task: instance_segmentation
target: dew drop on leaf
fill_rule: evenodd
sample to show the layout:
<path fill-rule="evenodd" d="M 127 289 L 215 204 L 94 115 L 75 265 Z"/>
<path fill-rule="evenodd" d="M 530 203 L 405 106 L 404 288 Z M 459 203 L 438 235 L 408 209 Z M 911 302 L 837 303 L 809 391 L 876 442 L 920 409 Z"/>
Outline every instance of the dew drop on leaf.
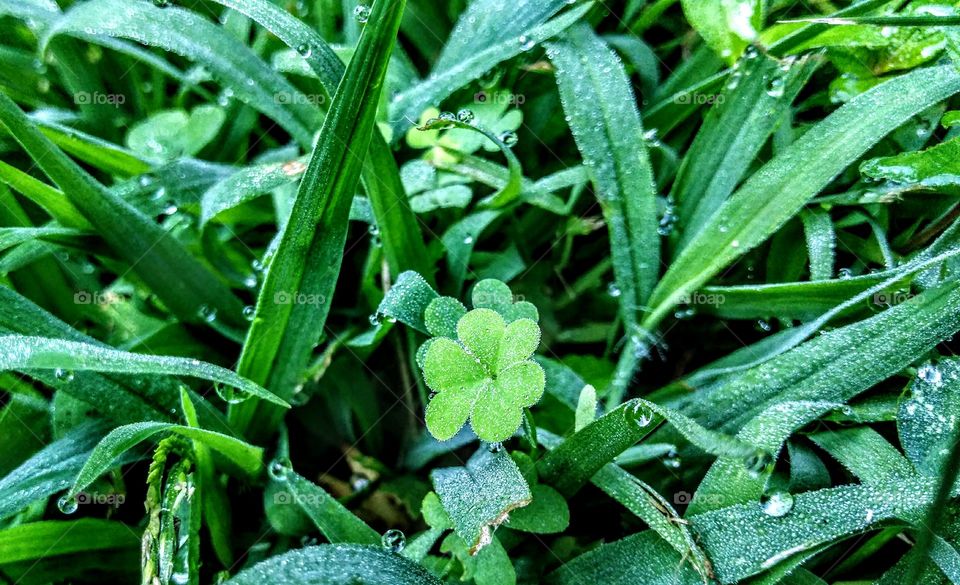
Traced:
<path fill-rule="evenodd" d="M 290 472 L 292 474 L 292 467 L 289 460 L 284 458 L 278 458 L 271 462 L 268 467 L 268 474 L 273 481 L 284 482 L 288 481 Z"/>
<path fill-rule="evenodd" d="M 614 283 L 609 283 L 607 290 L 608 295 L 614 298 L 618 297 L 622 294 L 620 288 Z"/>
<path fill-rule="evenodd" d="M 469 109 L 460 109 L 457 114 L 457 118 L 460 122 L 469 124 L 475 120 L 475 115 L 473 111 Z"/>
<path fill-rule="evenodd" d="M 204 321 L 208 323 L 213 323 L 217 317 L 217 313 L 216 309 L 211 307 L 207 305 L 201 305 L 198 310 L 198 316 Z"/>
<path fill-rule="evenodd" d="M 65 495 L 57 500 L 57 506 L 60 511 L 65 514 L 72 514 L 77 511 L 79 504 L 78 500 L 75 496 Z"/>
<path fill-rule="evenodd" d="M 404 549 L 406 542 L 406 538 L 403 532 L 397 529 L 390 529 L 383 534 L 381 538 L 381 545 L 387 550 L 394 553 L 400 553 Z"/>
<path fill-rule="evenodd" d="M 307 43 L 303 43 L 297 46 L 297 52 L 302 56 L 306 58 L 311 56 L 312 52 L 312 47 Z"/>
<path fill-rule="evenodd" d="M 512 131 L 505 131 L 498 136 L 499 140 L 509 147 L 512 147 L 517 144 L 518 140 L 517 134 Z"/>
<path fill-rule="evenodd" d="M 773 517 L 782 517 L 789 513 L 793 506 L 794 502 L 794 498 L 789 492 L 783 491 L 776 491 L 765 495 L 761 499 L 760 504 L 764 514 Z"/>
<path fill-rule="evenodd" d="M 67 383 L 71 382 L 74 378 L 74 373 L 67 369 L 62 368 L 58 368 L 54 370 L 54 375 L 57 381 L 61 383 Z"/>
<path fill-rule="evenodd" d="M 625 408 L 624 413 L 625 418 L 640 427 L 646 427 L 654 420 L 654 412 L 645 404 L 638 400 L 632 404 L 628 404 Z"/>
<path fill-rule="evenodd" d="M 744 458 L 744 464 L 748 472 L 754 476 L 758 476 L 769 468 L 773 462 L 773 458 L 771 454 L 765 450 L 759 449 L 752 454 Z"/>
<path fill-rule="evenodd" d="M 371 13 L 371 9 L 369 6 L 360 4 L 354 10 L 353 14 L 356 21 L 362 24 L 366 24 L 369 19 Z"/>
<path fill-rule="evenodd" d="M 243 308 L 242 313 L 244 318 L 248 321 L 253 321 L 256 311 L 255 307 L 252 305 L 248 305 Z"/>

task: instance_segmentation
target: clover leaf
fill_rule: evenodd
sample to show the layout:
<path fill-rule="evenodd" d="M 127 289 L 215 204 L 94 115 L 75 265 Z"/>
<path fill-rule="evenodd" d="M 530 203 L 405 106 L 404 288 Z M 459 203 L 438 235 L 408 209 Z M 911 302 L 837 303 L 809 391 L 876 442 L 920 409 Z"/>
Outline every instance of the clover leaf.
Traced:
<path fill-rule="evenodd" d="M 439 336 L 425 343 L 422 366 L 426 383 L 436 393 L 427 406 L 426 421 L 428 430 L 439 440 L 446 440 L 454 436 L 469 419 L 474 432 L 484 441 L 499 442 L 508 439 L 521 425 L 523 408 L 531 406 L 541 398 L 545 385 L 544 369 L 530 359 L 540 342 L 540 330 L 535 320 L 525 317 L 508 320 L 492 308 L 480 307 L 465 313 L 456 321 L 455 337 Z M 443 312 L 446 319 L 462 310 L 462 305 L 457 306 L 441 297 L 430 304 L 437 313 Z M 444 326 L 430 331 L 437 334 L 454 333 Z"/>

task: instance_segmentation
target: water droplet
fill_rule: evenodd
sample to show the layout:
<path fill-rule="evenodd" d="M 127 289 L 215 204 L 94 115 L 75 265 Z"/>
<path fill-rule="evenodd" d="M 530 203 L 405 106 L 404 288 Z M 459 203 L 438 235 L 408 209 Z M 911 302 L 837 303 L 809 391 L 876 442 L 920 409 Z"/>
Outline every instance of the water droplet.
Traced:
<path fill-rule="evenodd" d="M 767 515 L 773 517 L 782 517 L 789 513 L 793 506 L 794 502 L 794 498 L 789 492 L 783 491 L 776 491 L 762 496 L 760 504 L 763 512 Z"/>
<path fill-rule="evenodd" d="M 268 467 L 268 474 L 273 481 L 286 482 L 289 478 L 289 474 L 293 472 L 291 462 L 286 458 L 278 458 L 271 462 Z"/>
<path fill-rule="evenodd" d="M 369 478 L 360 474 L 355 474 L 350 475 L 349 482 L 351 489 L 355 492 L 360 492 L 366 489 L 371 483 Z"/>
<path fill-rule="evenodd" d="M 353 14 L 356 21 L 362 24 L 366 24 L 369 19 L 371 12 L 371 7 L 362 4 L 355 7 Z"/>
<path fill-rule="evenodd" d="M 169 0 L 153 0 L 153 4 L 158 7 L 161 8 L 165 8 L 165 7 L 169 6 Z"/>
<path fill-rule="evenodd" d="M 629 404 L 625 407 L 624 414 L 625 418 L 640 427 L 645 427 L 651 424 L 655 416 L 653 410 L 642 401 L 636 400 L 633 404 Z"/>
<path fill-rule="evenodd" d="M 371 224 L 368 228 L 368 232 L 370 235 L 375 237 L 380 235 L 380 231 L 379 227 L 375 224 Z"/>
<path fill-rule="evenodd" d="M 503 450 L 503 446 L 502 442 L 495 442 L 488 444 L 488 451 L 492 453 L 498 453 Z"/>
<path fill-rule="evenodd" d="M 311 56 L 312 52 L 312 47 L 307 43 L 302 43 L 296 49 L 298 53 L 302 56 L 306 58 Z"/>
<path fill-rule="evenodd" d="M 395 529 L 390 529 L 383 534 L 381 540 L 382 546 L 389 551 L 395 553 L 400 553 L 406 545 L 406 539 L 404 534 L 402 531 Z"/>
<path fill-rule="evenodd" d="M 739 248 L 740 244 L 739 240 L 733 240 L 730 245 L 734 248 Z"/>
<path fill-rule="evenodd" d="M 692 318 L 696 313 L 696 309 L 692 307 L 678 308 L 674 313 L 674 317 L 679 320 L 684 320 Z"/>
<path fill-rule="evenodd" d="M 463 242 L 466 245 L 470 245 L 474 243 L 474 239 L 472 235 L 468 235 L 464 237 Z"/>
<path fill-rule="evenodd" d="M 253 321 L 256 311 L 256 307 L 252 305 L 248 305 L 243 308 L 242 313 L 243 317 L 248 321 Z"/>
<path fill-rule="evenodd" d="M 512 147 L 517 144 L 518 138 L 516 133 L 508 130 L 501 133 L 498 138 L 502 142 L 508 147 Z"/>
<path fill-rule="evenodd" d="M 237 389 L 231 385 L 215 383 L 214 388 L 217 395 L 223 400 L 229 404 L 238 404 L 247 400 L 250 396 L 247 392 Z"/>
<path fill-rule="evenodd" d="M 612 282 L 607 286 L 607 294 L 614 298 L 621 296 L 622 292 L 616 283 Z"/>
<path fill-rule="evenodd" d="M 943 382 L 940 370 L 935 366 L 928 364 L 920 367 L 917 371 L 918 378 L 935 387 L 941 386 Z"/>
<path fill-rule="evenodd" d="M 469 109 L 460 109 L 457 114 L 457 118 L 460 122 L 468 124 L 472 123 L 475 119 L 475 115 L 473 111 Z"/>
<path fill-rule="evenodd" d="M 517 39 L 522 51 L 528 51 L 532 49 L 536 44 L 535 40 L 525 35 L 522 35 Z"/>
<path fill-rule="evenodd" d="M 770 82 L 767 86 L 766 92 L 770 97 L 779 98 L 784 95 L 785 87 L 785 82 L 783 78 L 784 77 L 776 76 Z"/>
<path fill-rule="evenodd" d="M 844 279 L 852 277 L 854 274 L 851 268 L 844 267 L 844 268 L 839 269 L 838 274 L 839 278 Z"/>
<path fill-rule="evenodd" d="M 773 458 L 771 454 L 765 450 L 759 449 L 752 454 L 744 458 L 744 464 L 748 472 L 753 476 L 758 476 L 769 469 L 773 462 Z"/>
<path fill-rule="evenodd" d="M 382 316 L 378 313 L 373 313 L 367 318 L 370 324 L 375 327 L 380 325 L 382 321 Z"/>
<path fill-rule="evenodd" d="M 216 320 L 217 316 L 217 310 L 214 308 L 204 304 L 199 307 L 198 312 L 198 316 L 204 321 L 208 323 L 212 323 Z"/>
<path fill-rule="evenodd" d="M 761 331 L 768 332 L 772 331 L 772 325 L 767 321 L 763 319 L 757 320 L 757 326 Z"/>
<path fill-rule="evenodd" d="M 54 370 L 54 375 L 57 381 L 61 383 L 67 383 L 72 382 L 75 376 L 73 372 L 67 369 L 62 368 L 58 368 Z"/>
<path fill-rule="evenodd" d="M 77 511 L 79 504 L 78 500 L 75 496 L 65 495 L 58 499 L 57 506 L 60 511 L 65 514 L 72 514 Z"/>

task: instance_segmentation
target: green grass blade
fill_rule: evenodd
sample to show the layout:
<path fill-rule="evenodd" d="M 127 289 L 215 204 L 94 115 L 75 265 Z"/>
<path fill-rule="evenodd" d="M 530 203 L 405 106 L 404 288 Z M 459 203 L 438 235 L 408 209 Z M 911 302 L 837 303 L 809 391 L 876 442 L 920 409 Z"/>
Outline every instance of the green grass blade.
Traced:
<path fill-rule="evenodd" d="M 657 280 L 660 266 L 660 247 L 654 185 L 639 113 L 632 105 L 635 101 L 630 84 L 619 59 L 586 25 L 577 25 L 557 42 L 549 44 L 548 52 L 557 69 L 557 80 L 565 111 L 569 117 L 572 131 L 585 161 L 591 171 L 610 234 L 611 247 L 622 318 L 628 326 L 634 324 Z"/>
<path fill-rule="evenodd" d="M 281 406 L 287 406 L 285 402 L 259 386 L 227 369 L 193 359 L 175 357 L 135 354 L 92 344 L 53 338 L 17 335 L 0 335 L 0 370 L 27 370 L 36 369 L 59 370 L 64 383 L 70 383 L 69 378 L 75 370 L 136 374 L 182 375 L 195 377 L 234 387 L 243 396 L 260 398 Z"/>
<path fill-rule="evenodd" d="M 375 116 L 387 63 L 394 44 L 404 4 L 402 0 L 378 0 L 325 120 L 318 142 L 299 188 L 292 212 L 267 271 L 238 368 L 240 373 L 284 396 L 290 396 L 299 382 L 313 348 L 322 333 L 339 274 L 345 241 L 349 208 L 358 183 L 364 155 L 367 151 L 374 128 Z M 272 431 L 281 413 L 275 409 L 264 414 L 263 422 L 250 426 L 257 410 L 257 403 L 253 401 L 231 408 L 231 420 L 240 431 L 254 430 L 259 436 Z M 284 298 L 299 299 L 303 294 L 317 301 L 311 303 L 283 302 Z"/>
<path fill-rule="evenodd" d="M 171 432 L 193 440 L 200 441 L 236 464 L 238 468 L 250 476 L 256 476 L 263 468 L 263 453 L 261 449 L 233 437 L 202 429 L 159 422 L 142 422 L 116 428 L 99 442 L 76 477 L 71 488 L 65 497 L 70 498 L 79 493 L 114 466 L 118 458 L 139 444 L 162 432 Z"/>
<path fill-rule="evenodd" d="M 960 91 L 960 74 L 950 65 L 912 71 L 884 83 L 850 101 L 814 127 L 755 174 L 714 214 L 709 223 L 690 243 L 667 271 L 651 298 L 652 311 L 643 322 L 645 328 L 654 329 L 684 295 L 692 293 L 729 264 L 762 242 L 796 213 L 838 174 L 864 154 L 872 145 L 918 112 Z"/>
<path fill-rule="evenodd" d="M 433 273 L 418 221 L 409 206 L 392 152 L 380 133 L 376 131 L 372 138 L 362 172 L 362 181 L 371 201 L 389 264 L 396 275 L 405 270 L 416 270 L 431 282 Z M 317 76 L 329 97 L 334 95 L 344 75 L 345 67 L 340 59 L 317 33 L 292 16 L 264 0 L 214 0 L 244 14 L 274 34 L 288 46 L 297 50 Z"/>
<path fill-rule="evenodd" d="M 140 536 L 134 528 L 117 521 L 89 518 L 72 521 L 60 521 L 56 520 L 28 523 L 0 530 L 0 566 L 25 561 L 37 561 L 48 558 L 65 557 L 72 555 L 96 555 L 105 551 L 121 549 L 138 550 L 140 543 Z"/>

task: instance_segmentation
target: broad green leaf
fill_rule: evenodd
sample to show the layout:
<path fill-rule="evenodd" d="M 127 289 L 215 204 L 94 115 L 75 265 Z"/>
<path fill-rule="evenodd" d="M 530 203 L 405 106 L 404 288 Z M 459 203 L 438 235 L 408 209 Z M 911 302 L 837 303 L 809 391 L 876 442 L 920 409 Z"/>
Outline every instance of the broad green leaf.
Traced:
<path fill-rule="evenodd" d="M 263 469 L 262 450 L 236 438 L 206 430 L 167 423 L 149 422 L 142 422 L 116 428 L 100 441 L 76 477 L 66 497 L 74 497 L 116 464 L 116 460 L 126 452 L 141 443 L 162 432 L 174 433 L 203 443 L 226 457 L 245 473 L 253 477 Z"/>
<path fill-rule="evenodd" d="M 157 112 L 131 128 L 127 135 L 127 143 L 131 150 L 145 158 L 166 161 L 175 159 L 185 155 L 191 156 L 196 154 L 215 138 L 225 120 L 226 115 L 223 109 L 216 106 L 205 105 L 199 106 L 188 113 L 182 110 L 173 110 Z"/>
<path fill-rule="evenodd" d="M 517 465 L 503 449 L 493 452 L 485 447 L 479 450 L 470 458 L 465 467 L 436 468 L 431 474 L 434 488 L 458 535 L 468 543 L 472 555 L 492 542 L 494 530 L 509 519 L 511 511 L 529 505 L 533 496 Z"/>
<path fill-rule="evenodd" d="M 164 356 L 155 356 L 126 352 L 88 343 L 43 337 L 15 335 L 0 335 L 0 370 L 27 370 L 36 369 L 59 370 L 58 379 L 65 384 L 71 383 L 75 370 L 136 374 L 182 375 L 200 378 L 235 388 L 242 398 L 257 397 L 281 406 L 288 406 L 284 401 L 257 385 L 227 369 L 193 359 Z"/>
<path fill-rule="evenodd" d="M 511 529 L 539 534 L 546 534 L 561 533 L 569 526 L 570 514 L 566 500 L 554 489 L 546 485 L 538 484 L 531 487 L 532 501 L 527 506 L 517 509 L 511 513 L 508 525 Z"/>
<path fill-rule="evenodd" d="M 73 204 L 94 227 L 116 254 L 128 262 L 134 270 L 177 316 L 186 321 L 199 321 L 202 313 L 210 314 L 211 310 L 228 324 L 241 322 L 241 305 L 226 286 L 209 269 L 188 253 L 184 247 L 161 227 L 107 190 L 53 145 L 6 95 L 0 95 L 0 119 L 37 163 L 63 190 Z"/>
<path fill-rule="evenodd" d="M 424 315 L 430 303 L 439 296 L 424 278 L 416 272 L 406 271 L 398 276 L 396 281 L 384 297 L 377 310 L 378 314 L 397 320 L 424 333 L 427 333 L 427 327 L 424 321 Z"/>
<path fill-rule="evenodd" d="M 297 385 L 315 344 L 322 334 L 338 278 L 345 244 L 350 204 L 358 185 L 363 159 L 370 143 L 380 91 L 404 6 L 403 0 L 378 0 L 341 84 L 334 97 L 295 200 L 289 221 L 285 226 L 266 274 L 237 371 L 284 396 L 290 396 Z M 258 411 L 257 402 L 231 408 L 230 419 L 238 430 L 262 435 L 272 431 L 282 412 L 275 409 Z M 312 303 L 280 303 L 285 294 L 297 299 L 302 294 L 317 300 Z"/>
<path fill-rule="evenodd" d="M 379 546 L 334 544 L 307 547 L 275 556 L 239 573 L 234 577 L 226 581 L 224 585 L 259 585 L 270 582 L 285 583 L 291 585 L 351 585 L 359 581 L 370 585 L 394 583 L 415 583 L 425 585 L 440 585 L 440 581 L 421 566 Z"/>
<path fill-rule="evenodd" d="M 756 41 L 763 22 L 764 3 L 759 0 L 718 0 L 707 2 L 700 0 L 681 0 L 686 18 L 714 51 L 724 59 L 731 62 L 735 60 L 749 43 Z"/>
<path fill-rule="evenodd" d="M 947 358 L 935 363 L 924 364 L 918 370 L 917 376 L 911 383 L 908 397 L 901 401 L 897 415 L 897 423 L 901 440 L 905 453 L 920 472 L 934 477 L 941 474 L 948 452 L 955 439 L 955 422 L 958 416 L 958 402 L 956 394 L 960 386 L 957 381 L 960 376 L 960 362 L 955 358 Z"/>
<path fill-rule="evenodd" d="M 586 426 L 595 420 L 597 412 L 597 399 L 596 390 L 592 385 L 586 384 L 580 392 L 575 414 L 575 431 L 579 431 Z"/>
<path fill-rule="evenodd" d="M 272 480 L 264 494 L 267 517 L 275 528 L 282 533 L 288 533 L 287 528 L 299 523 L 299 516 L 305 516 L 331 543 L 376 544 L 380 542 L 380 536 L 362 520 L 356 516 L 322 488 L 291 470 L 284 470 L 270 473 Z"/>
<path fill-rule="evenodd" d="M 960 91 L 960 73 L 948 65 L 914 71 L 888 81 L 850 101 L 812 128 L 750 178 L 715 214 L 707 226 L 690 243 L 666 272 L 649 302 L 654 307 L 643 323 L 646 329 L 654 328 L 683 295 L 690 294 L 729 264 L 759 244 L 802 208 L 805 203 L 885 135 L 920 111 Z"/>
<path fill-rule="evenodd" d="M 582 18 L 593 5 L 592 1 L 576 7 L 550 20 L 546 20 L 570 3 L 565 0 L 553 0 L 510 2 L 503 0 L 488 0 L 472 4 L 470 9 L 463 13 L 431 75 L 422 82 L 400 93 L 390 104 L 390 119 L 395 121 L 392 126 L 394 137 L 403 136 L 408 128 L 413 126 L 427 107 L 438 104 L 462 87 L 479 78 L 495 66 L 526 51 L 560 33 Z"/>
<path fill-rule="evenodd" d="M 960 165 L 956 162 L 960 156 L 960 140 L 952 139 L 918 152 L 910 152 L 865 161 L 860 168 L 862 174 L 873 179 L 890 181 L 906 187 L 918 188 L 957 195 L 960 191 Z"/>

